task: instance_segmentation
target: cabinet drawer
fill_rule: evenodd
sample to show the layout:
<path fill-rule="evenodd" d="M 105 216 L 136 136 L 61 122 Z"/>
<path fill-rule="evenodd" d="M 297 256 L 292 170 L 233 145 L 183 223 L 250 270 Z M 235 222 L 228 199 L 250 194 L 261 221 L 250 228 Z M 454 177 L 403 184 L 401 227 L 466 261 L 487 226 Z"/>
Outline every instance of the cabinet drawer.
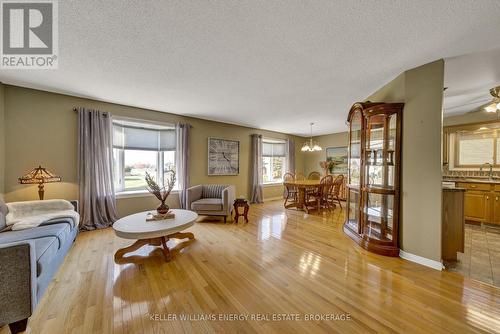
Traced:
<path fill-rule="evenodd" d="M 495 184 L 494 187 L 494 191 L 500 192 L 500 184 Z"/>
<path fill-rule="evenodd" d="M 458 183 L 458 187 L 464 188 L 470 190 L 479 190 L 488 191 L 491 189 L 491 185 L 490 184 L 476 183 Z"/>

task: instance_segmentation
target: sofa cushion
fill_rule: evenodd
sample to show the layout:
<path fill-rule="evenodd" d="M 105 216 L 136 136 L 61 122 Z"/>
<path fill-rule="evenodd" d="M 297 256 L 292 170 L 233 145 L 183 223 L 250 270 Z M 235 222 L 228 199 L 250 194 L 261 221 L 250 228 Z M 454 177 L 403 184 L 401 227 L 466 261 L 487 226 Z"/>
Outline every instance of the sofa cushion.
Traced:
<path fill-rule="evenodd" d="M 46 237 L 34 239 L 35 247 L 35 251 L 37 262 L 37 278 L 41 275 L 43 271 L 48 269 L 53 261 L 58 251 L 59 247 L 58 245 L 59 243 L 56 237 Z"/>
<path fill-rule="evenodd" d="M 0 233 L 0 243 L 7 243 L 26 240 L 33 239 L 48 237 L 53 237 L 57 238 L 58 242 L 56 244 L 58 248 L 69 238 L 72 227 L 71 223 L 67 221 L 60 220 L 58 221 L 49 223 L 33 228 L 22 230 L 15 231 L 11 231 Z"/>
<path fill-rule="evenodd" d="M 227 189 L 227 185 L 223 185 L 214 184 L 210 185 L 203 185 L 202 190 L 202 198 L 222 198 L 222 192 L 226 187 Z"/>
<path fill-rule="evenodd" d="M 195 211 L 221 211 L 223 207 L 222 199 L 220 198 L 202 198 L 202 199 L 195 201 L 191 203 L 191 209 Z"/>
<path fill-rule="evenodd" d="M 7 206 L 0 197 L 0 231 L 4 230 L 6 227 L 6 215 L 8 214 L 9 210 Z"/>

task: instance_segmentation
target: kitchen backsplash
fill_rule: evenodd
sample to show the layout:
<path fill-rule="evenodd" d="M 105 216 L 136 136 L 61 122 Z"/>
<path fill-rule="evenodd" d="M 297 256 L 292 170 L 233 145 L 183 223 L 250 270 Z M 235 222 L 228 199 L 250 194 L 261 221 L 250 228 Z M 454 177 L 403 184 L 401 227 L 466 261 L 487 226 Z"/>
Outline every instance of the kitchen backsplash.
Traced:
<path fill-rule="evenodd" d="M 444 166 L 443 171 L 443 177 L 451 177 L 449 178 L 456 177 L 489 177 L 489 170 L 477 171 L 476 169 L 475 171 L 471 170 L 452 170 L 450 171 L 447 166 Z M 493 177 L 499 177 L 500 179 L 500 171 L 493 171 L 492 174 Z"/>

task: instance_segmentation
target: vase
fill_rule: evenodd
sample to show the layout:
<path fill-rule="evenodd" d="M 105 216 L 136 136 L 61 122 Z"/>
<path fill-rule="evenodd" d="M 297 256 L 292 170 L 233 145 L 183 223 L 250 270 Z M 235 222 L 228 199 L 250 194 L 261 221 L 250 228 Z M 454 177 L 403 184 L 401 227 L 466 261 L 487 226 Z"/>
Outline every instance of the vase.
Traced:
<path fill-rule="evenodd" d="M 168 213 L 169 211 L 169 206 L 164 203 L 166 202 L 161 202 L 160 206 L 158 206 L 157 211 L 158 214 L 163 215 Z"/>

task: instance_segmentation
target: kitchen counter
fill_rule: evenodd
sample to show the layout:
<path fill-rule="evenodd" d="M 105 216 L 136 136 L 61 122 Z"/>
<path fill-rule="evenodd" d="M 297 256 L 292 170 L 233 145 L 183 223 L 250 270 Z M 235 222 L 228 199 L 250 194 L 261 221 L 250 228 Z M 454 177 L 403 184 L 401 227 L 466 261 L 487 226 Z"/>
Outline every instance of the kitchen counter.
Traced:
<path fill-rule="evenodd" d="M 472 183 L 476 183 L 495 184 L 500 184 L 500 179 L 477 178 L 469 178 L 449 177 L 445 177 L 444 176 L 443 181 L 450 182 L 455 182 Z"/>
<path fill-rule="evenodd" d="M 459 192 L 465 192 L 466 190 L 465 188 L 449 187 L 443 187 L 442 189 L 443 191 L 454 192 L 452 191 Z"/>

